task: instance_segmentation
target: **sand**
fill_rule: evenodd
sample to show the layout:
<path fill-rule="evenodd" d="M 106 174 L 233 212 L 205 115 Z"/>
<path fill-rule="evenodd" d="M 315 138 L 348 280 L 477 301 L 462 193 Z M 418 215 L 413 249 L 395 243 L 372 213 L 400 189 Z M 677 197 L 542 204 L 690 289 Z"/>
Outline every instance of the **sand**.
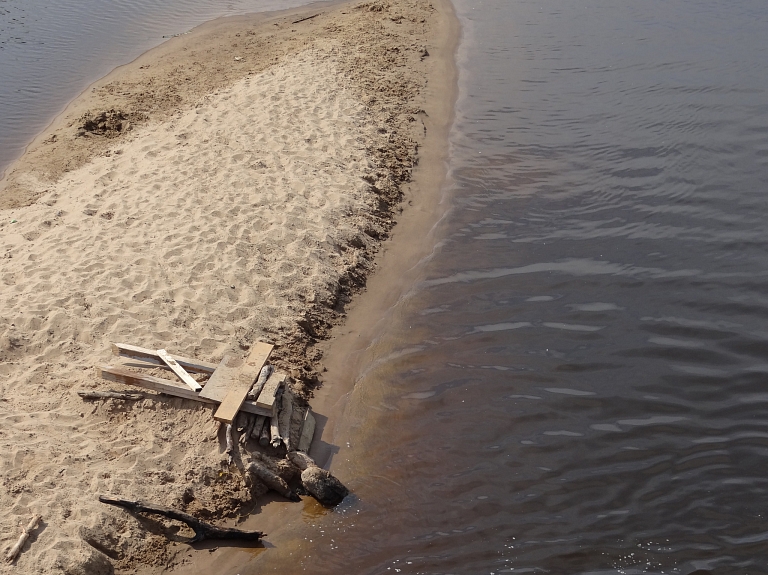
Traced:
<path fill-rule="evenodd" d="M 444 72 L 430 56 L 446 38 L 437 32 L 453 14 L 445 3 L 412 0 L 325 5 L 274 15 L 220 20 L 164 44 L 90 87 L 31 145 L 0 185 L 0 430 L 2 485 L 0 492 L 0 549 L 6 551 L 34 512 L 44 518 L 14 566 L 0 566 L 0 572 L 92 574 L 135 571 L 147 566 L 171 570 L 185 550 L 127 513 L 98 504 L 97 494 L 110 493 L 173 505 L 220 523 L 263 505 L 262 493 L 247 486 L 239 467 L 225 465 L 222 438 L 209 406 L 148 393 L 140 402 L 84 402 L 75 394 L 78 389 L 121 389 L 100 379 L 96 366 L 111 361 L 109 343 L 120 341 L 217 362 L 227 351 L 243 354 L 256 339 L 279 345 L 273 362 L 293 377 L 295 391 L 308 398 L 319 381 L 321 353 L 318 345 L 343 318 L 348 304 L 375 267 L 377 250 L 390 234 L 419 157 L 419 147 L 429 143 L 428 126 L 446 123 L 448 93 L 430 94 L 429 80 Z M 431 171 L 442 172 L 440 154 L 431 157 Z"/>

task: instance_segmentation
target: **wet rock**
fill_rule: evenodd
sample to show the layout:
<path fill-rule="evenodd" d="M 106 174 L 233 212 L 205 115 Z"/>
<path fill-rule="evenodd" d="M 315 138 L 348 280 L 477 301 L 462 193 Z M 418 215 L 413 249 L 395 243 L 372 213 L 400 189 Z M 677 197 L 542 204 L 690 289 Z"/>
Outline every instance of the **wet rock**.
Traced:
<path fill-rule="evenodd" d="M 302 472 L 301 477 L 302 484 L 307 491 L 321 503 L 328 506 L 338 505 L 349 493 L 348 489 L 336 478 L 328 471 L 316 466 L 309 466 Z"/>

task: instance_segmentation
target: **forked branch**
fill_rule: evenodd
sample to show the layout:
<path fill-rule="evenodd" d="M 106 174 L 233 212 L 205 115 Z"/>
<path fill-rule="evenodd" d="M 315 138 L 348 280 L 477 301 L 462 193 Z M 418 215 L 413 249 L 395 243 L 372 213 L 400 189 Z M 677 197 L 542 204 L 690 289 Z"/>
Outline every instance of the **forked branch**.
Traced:
<path fill-rule="evenodd" d="M 208 539 L 233 539 L 251 541 L 259 541 L 265 534 L 258 531 L 246 531 L 230 528 L 221 528 L 205 523 L 186 513 L 169 508 L 144 502 L 113 498 L 106 496 L 99 496 L 99 502 L 125 508 L 134 513 L 139 512 L 158 515 L 185 523 L 195 532 L 195 536 L 186 542 L 191 544 Z"/>

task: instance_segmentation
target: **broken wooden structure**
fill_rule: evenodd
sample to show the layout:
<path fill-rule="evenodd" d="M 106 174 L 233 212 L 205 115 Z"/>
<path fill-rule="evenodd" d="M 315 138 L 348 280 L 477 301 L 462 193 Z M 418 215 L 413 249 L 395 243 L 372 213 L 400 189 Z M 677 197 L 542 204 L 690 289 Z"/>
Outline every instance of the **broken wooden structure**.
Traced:
<path fill-rule="evenodd" d="M 290 400 L 283 401 L 287 376 L 272 369 L 267 363 L 274 345 L 256 342 L 245 359 L 226 354 L 218 365 L 169 353 L 165 349 L 154 350 L 123 343 L 112 344 L 113 354 L 136 361 L 129 367 L 167 368 L 179 378 L 172 380 L 130 370 L 123 366 L 101 365 L 101 375 L 103 379 L 159 392 L 168 395 L 216 405 L 215 419 L 228 426 L 232 425 L 239 411 L 254 415 L 245 438 L 252 436 L 262 445 L 283 446 L 288 450 L 308 450 L 314 433 L 315 421 L 310 409 L 306 411 L 298 445 L 291 445 L 290 427 L 293 405 Z M 191 376 L 196 373 L 209 375 L 208 380 L 202 385 Z"/>

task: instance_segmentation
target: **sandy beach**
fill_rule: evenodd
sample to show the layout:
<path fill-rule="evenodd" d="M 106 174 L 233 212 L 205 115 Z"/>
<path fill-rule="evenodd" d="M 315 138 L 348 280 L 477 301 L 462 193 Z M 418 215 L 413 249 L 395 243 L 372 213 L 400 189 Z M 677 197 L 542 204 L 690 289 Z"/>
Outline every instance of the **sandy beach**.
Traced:
<path fill-rule="evenodd" d="M 377 266 L 377 254 L 414 197 L 438 195 L 454 96 L 452 70 L 456 27 L 449 1 L 394 0 L 386 2 L 320 4 L 288 12 L 217 20 L 171 40 L 90 86 L 28 149 L 0 183 L 0 438 L 3 481 L 0 493 L 0 534 L 4 554 L 34 512 L 44 518 L 14 564 L 1 566 L 0 572 L 89 574 L 168 571 L 185 564 L 187 549 L 123 511 L 99 504 L 97 495 L 107 493 L 169 504 L 217 524 L 237 525 L 238 519 L 265 505 L 264 491 L 246 482 L 241 467 L 225 464 L 223 437 L 208 405 L 146 392 L 144 400 L 84 402 L 76 391 L 129 389 L 101 380 L 97 367 L 112 360 L 110 342 L 125 342 L 218 363 L 226 352 L 243 356 L 256 340 L 277 344 L 271 363 L 292 377 L 294 393 L 306 401 L 323 381 L 322 345 Z M 407 237 L 415 239 L 420 225 L 412 218 Z"/>

